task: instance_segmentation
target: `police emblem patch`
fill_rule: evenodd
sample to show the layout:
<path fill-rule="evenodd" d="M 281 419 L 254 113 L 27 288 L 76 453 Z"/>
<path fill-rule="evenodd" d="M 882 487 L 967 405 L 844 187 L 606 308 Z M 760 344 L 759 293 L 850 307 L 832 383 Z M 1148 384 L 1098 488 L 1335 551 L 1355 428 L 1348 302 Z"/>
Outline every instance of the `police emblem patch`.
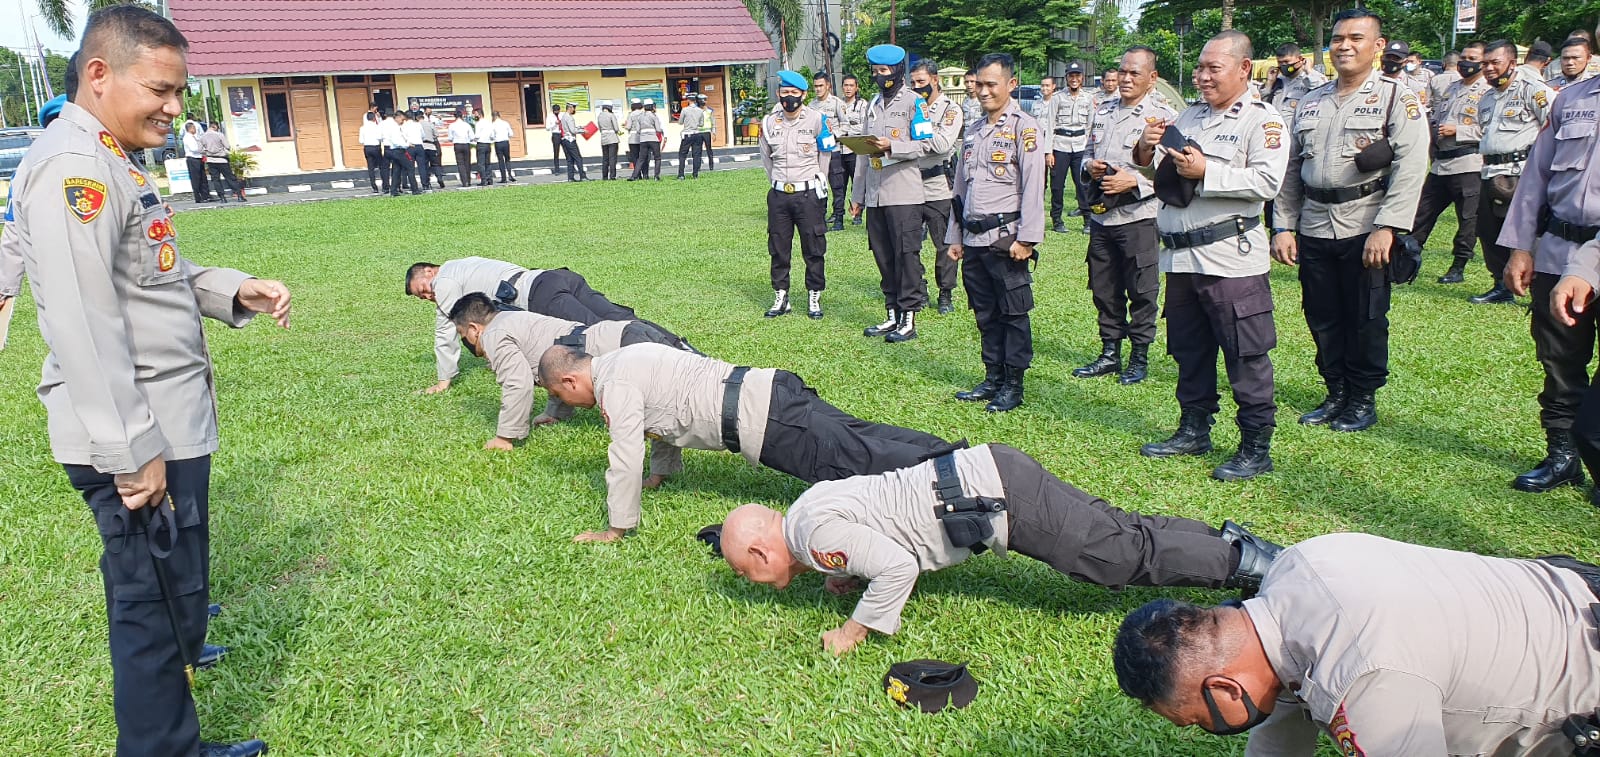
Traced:
<path fill-rule="evenodd" d="M 168 219 L 164 218 L 155 220 L 151 223 L 147 231 L 147 236 L 153 241 L 160 241 L 168 237 L 173 235 L 173 227 Z"/>
<path fill-rule="evenodd" d="M 1281 146 L 1281 134 L 1278 132 L 1269 132 L 1264 135 L 1264 144 L 1267 149 L 1279 149 Z"/>
<path fill-rule="evenodd" d="M 103 208 L 106 197 L 106 186 L 102 183 L 91 179 L 75 177 L 64 179 L 64 193 L 66 204 L 82 223 L 88 223 L 98 216 Z"/>
<path fill-rule="evenodd" d="M 1418 120 L 1420 117 L 1420 110 L 1418 105 L 1414 102 L 1407 102 L 1405 107 L 1407 116 L 1409 120 Z"/>
<path fill-rule="evenodd" d="M 1003 165 L 993 165 L 993 174 L 998 178 L 1003 178 L 1006 174 L 1006 167 Z"/>
<path fill-rule="evenodd" d="M 1374 104 L 1378 102 L 1380 98 L 1378 94 L 1374 94 L 1365 99 L 1365 104 Z"/>
<path fill-rule="evenodd" d="M 1022 141 L 1025 151 L 1030 152 L 1036 151 L 1037 147 L 1037 129 L 1031 127 L 1021 130 Z"/>
<path fill-rule="evenodd" d="M 176 247 L 169 242 L 161 245 L 158 254 L 158 267 L 160 272 L 166 272 L 170 271 L 175 267 L 177 256 Z"/>
<path fill-rule="evenodd" d="M 947 110 L 946 114 L 943 120 L 943 124 L 947 126 L 953 125 L 956 121 L 957 115 L 955 108 L 952 108 Z"/>
<path fill-rule="evenodd" d="M 1342 704 L 1330 722 L 1328 731 L 1340 754 L 1346 757 L 1365 757 L 1365 753 L 1356 742 L 1356 736 L 1350 726 Z"/>
<path fill-rule="evenodd" d="M 810 553 L 814 561 L 825 570 L 845 570 L 848 560 L 847 555 L 842 551 L 836 551 L 824 553 L 811 548 Z"/>
<path fill-rule="evenodd" d="M 139 187 L 144 187 L 148 183 L 143 174 L 136 170 L 130 168 L 128 172 L 130 176 Z"/>
<path fill-rule="evenodd" d="M 899 139 L 901 135 L 901 131 L 898 129 L 890 129 L 890 139 Z"/>
<path fill-rule="evenodd" d="M 1462 120 L 1462 124 L 1470 126 L 1474 123 L 1474 119 L 1470 116 L 1464 116 Z"/>
<path fill-rule="evenodd" d="M 1371 144 L 1371 139 L 1367 136 L 1363 135 L 1357 137 L 1355 141 L 1355 146 L 1359 149 L 1363 149 L 1367 147 Z"/>
<path fill-rule="evenodd" d="M 991 154 L 991 161 L 997 163 L 1003 163 L 1009 161 L 1009 155 L 1002 151 L 996 151 Z"/>
<path fill-rule="evenodd" d="M 1546 107 L 1548 100 L 1547 95 L 1543 89 L 1534 91 L 1533 98 L 1539 107 Z"/>
<path fill-rule="evenodd" d="M 98 136 L 99 140 L 103 145 L 120 159 L 126 159 L 126 155 L 117 143 L 114 137 L 108 131 L 101 131 Z"/>

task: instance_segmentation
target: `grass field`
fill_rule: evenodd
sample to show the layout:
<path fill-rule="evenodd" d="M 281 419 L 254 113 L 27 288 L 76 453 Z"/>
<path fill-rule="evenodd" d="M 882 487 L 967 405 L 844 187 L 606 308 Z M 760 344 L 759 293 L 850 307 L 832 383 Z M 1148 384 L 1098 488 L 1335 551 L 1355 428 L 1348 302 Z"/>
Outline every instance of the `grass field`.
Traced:
<path fill-rule="evenodd" d="M 899 346 L 861 337 L 859 329 L 881 318 L 875 271 L 860 227 L 830 235 L 826 320 L 760 317 L 770 301 L 760 172 L 715 172 L 694 183 L 543 185 L 493 191 L 186 213 L 177 219 L 185 256 L 287 281 L 295 296 L 293 329 L 207 327 L 217 370 L 224 446 L 215 458 L 212 502 L 213 600 L 226 606 L 210 637 L 235 649 L 219 668 L 201 674 L 196 694 L 206 738 L 264 737 L 276 754 L 1238 755 L 1245 741 L 1176 730 L 1118 693 L 1107 649 L 1124 613 L 1163 593 L 1216 602 L 1221 592 L 1108 591 L 1073 581 L 1029 560 L 982 557 L 922 580 L 896 637 L 876 637 L 838 661 L 820 650 L 818 634 L 843 622 L 854 600 L 827 595 L 814 574 L 781 593 L 740 582 L 691 535 L 747 500 L 785 506 L 804 485 L 721 452 L 687 452 L 685 473 L 644 498 L 644 526 L 622 545 L 573 545 L 573 533 L 602 527 L 606 435 L 596 412 L 538 432 L 510 454 L 480 449 L 493 430 L 499 390 L 481 360 L 467 359 L 458 384 L 440 397 L 414 394 L 434 381 L 430 307 L 401 294 L 404 265 L 472 254 L 583 272 L 595 287 L 731 362 L 792 369 L 848 412 L 945 436 L 1016 445 L 1077 486 L 1140 512 L 1254 521 L 1259 533 L 1286 543 L 1342 529 L 1504 556 L 1559 552 L 1597 559 L 1600 518 L 1575 488 L 1541 496 L 1512 492 L 1507 482 L 1544 454 L 1534 397 L 1541 383 L 1522 308 L 1469 306 L 1489 280 L 1476 261 L 1465 286 L 1436 286 L 1453 222 L 1440 224 L 1419 282 L 1394 294 L 1391 385 L 1380 394 L 1381 423 L 1368 433 L 1340 435 L 1294 423 L 1323 397 L 1292 271 L 1275 268 L 1279 418 L 1274 474 L 1233 486 L 1206 477 L 1238 441 L 1228 398 L 1208 458 L 1158 461 L 1138 456 L 1139 444 L 1167 436 L 1176 420 L 1173 363 L 1158 353 L 1149 382 L 1132 388 L 1068 375 L 1098 350 L 1083 260 L 1086 235 L 1050 235 L 1037 274 L 1036 357 L 1023 409 L 996 417 L 949 397 L 981 374 L 971 312 L 922 319 L 919 340 Z M 108 754 L 114 739 L 96 532 L 48 451 L 43 411 L 33 394 L 44 352 L 26 299 L 0 366 L 0 685 L 0 754 Z M 896 709 L 878 686 L 890 662 L 920 657 L 968 661 L 984 686 L 972 708 L 931 717 Z"/>

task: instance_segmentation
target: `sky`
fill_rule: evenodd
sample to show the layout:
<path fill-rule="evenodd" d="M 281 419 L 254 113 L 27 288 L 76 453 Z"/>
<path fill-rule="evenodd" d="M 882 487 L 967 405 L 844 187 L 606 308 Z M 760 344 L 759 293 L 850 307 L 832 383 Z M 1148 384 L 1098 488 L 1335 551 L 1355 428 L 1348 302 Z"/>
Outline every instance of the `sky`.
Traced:
<path fill-rule="evenodd" d="M 0 44 L 14 49 L 31 48 L 28 29 L 30 25 L 37 33 L 45 48 L 52 53 L 68 56 L 76 47 L 76 39 L 66 40 L 51 33 L 40 19 L 36 0 L 0 0 Z M 78 31 L 81 31 L 86 12 L 84 0 L 71 0 Z"/>

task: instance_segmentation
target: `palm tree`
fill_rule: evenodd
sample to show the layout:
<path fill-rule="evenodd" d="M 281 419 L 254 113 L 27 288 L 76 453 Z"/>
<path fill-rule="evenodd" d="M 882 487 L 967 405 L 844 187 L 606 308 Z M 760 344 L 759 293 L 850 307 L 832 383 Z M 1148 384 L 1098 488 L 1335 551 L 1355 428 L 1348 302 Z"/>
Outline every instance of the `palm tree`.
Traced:
<path fill-rule="evenodd" d="M 803 29 L 805 21 L 805 8 L 802 0 L 743 0 L 752 17 L 770 34 L 777 34 L 780 41 L 783 65 L 787 65 L 789 52 L 793 49 Z"/>
<path fill-rule="evenodd" d="M 64 38 L 71 39 L 75 37 L 73 9 L 69 0 L 36 0 L 40 15 L 51 31 Z M 126 4 L 134 4 L 157 10 L 154 3 L 137 0 L 87 0 L 87 6 L 90 13 L 105 7 Z"/>

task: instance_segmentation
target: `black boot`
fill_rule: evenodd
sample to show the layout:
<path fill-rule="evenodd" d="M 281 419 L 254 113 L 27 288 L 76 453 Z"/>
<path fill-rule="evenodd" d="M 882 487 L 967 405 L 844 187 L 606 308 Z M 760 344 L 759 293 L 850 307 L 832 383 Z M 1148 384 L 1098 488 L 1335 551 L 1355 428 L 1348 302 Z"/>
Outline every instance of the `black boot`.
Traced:
<path fill-rule="evenodd" d="M 1547 445 L 1547 456 L 1532 470 L 1517 477 L 1511 487 L 1520 491 L 1536 493 L 1546 492 L 1564 485 L 1581 486 L 1585 480 L 1582 464 L 1575 450 L 1570 429 L 1546 429 Z"/>
<path fill-rule="evenodd" d="M 986 374 L 985 379 L 971 389 L 957 392 L 953 395 L 957 400 L 978 402 L 991 400 L 998 391 L 1003 381 L 1004 374 L 1002 366 L 996 365 L 986 365 Z"/>
<path fill-rule="evenodd" d="M 944 316 L 954 311 L 952 291 L 947 289 L 941 289 L 937 301 L 937 313 Z"/>
<path fill-rule="evenodd" d="M 1103 344 L 1103 349 L 1099 356 L 1087 364 L 1072 371 L 1073 376 L 1079 378 L 1089 378 L 1115 374 L 1121 371 L 1121 359 L 1120 340 L 1105 340 Z"/>
<path fill-rule="evenodd" d="M 1202 455 L 1212 450 L 1212 442 L 1209 434 L 1212 424 L 1212 416 L 1196 408 L 1182 408 L 1179 426 L 1175 433 L 1165 441 L 1146 444 L 1141 447 L 1140 454 L 1144 456 L 1162 458 L 1181 455 Z"/>
<path fill-rule="evenodd" d="M 1234 456 L 1213 470 L 1212 477 L 1221 481 L 1234 481 L 1245 480 L 1273 470 L 1273 465 L 1270 455 L 1270 444 L 1275 427 L 1268 426 L 1258 429 L 1250 430 L 1241 429 L 1241 439 L 1239 447 Z"/>
<path fill-rule="evenodd" d="M 985 408 L 989 413 L 1007 412 L 1016 408 L 1023 404 L 1024 389 L 1023 384 L 1023 377 L 1026 369 L 1010 366 L 1003 366 L 1003 382 L 993 398 Z"/>
<path fill-rule="evenodd" d="M 1318 407 L 1299 417 L 1299 423 L 1306 425 L 1319 425 L 1328 424 L 1343 413 L 1349 401 L 1349 394 L 1346 386 L 1342 381 L 1328 384 L 1326 398 Z"/>
<path fill-rule="evenodd" d="M 1240 559 L 1234 573 L 1224 582 L 1223 587 L 1241 589 L 1245 599 L 1255 595 L 1275 559 L 1280 555 L 1284 547 L 1266 540 L 1250 532 L 1246 527 L 1229 520 L 1224 522 L 1220 537 L 1238 550 Z"/>
<path fill-rule="evenodd" d="M 830 224 L 827 231 L 844 231 L 843 213 L 833 215 L 830 220 Z"/>
<path fill-rule="evenodd" d="M 775 318 L 786 314 L 791 311 L 791 305 L 789 299 L 787 290 L 776 290 L 772 307 L 764 314 L 766 318 Z"/>
<path fill-rule="evenodd" d="M 227 646 L 214 645 L 208 643 L 203 645 L 202 652 L 195 662 L 195 668 L 203 670 L 214 667 L 223 657 L 227 655 L 230 650 Z"/>
<path fill-rule="evenodd" d="M 1500 281 L 1496 281 L 1493 287 L 1482 295 L 1469 298 L 1470 304 L 1507 304 L 1515 302 L 1515 296 Z"/>
<path fill-rule="evenodd" d="M 1136 344 L 1131 344 L 1129 358 L 1126 369 L 1122 371 L 1118 378 L 1118 383 L 1122 385 L 1130 385 L 1140 383 L 1147 378 L 1149 344 Z"/>
<path fill-rule="evenodd" d="M 1069 230 L 1060 218 L 1053 219 L 1052 231 L 1059 233 L 1068 233 Z"/>
<path fill-rule="evenodd" d="M 268 746 L 261 740 L 252 739 L 247 741 L 231 744 L 201 742 L 199 751 L 200 757 L 255 757 L 268 753 Z"/>
<path fill-rule="evenodd" d="M 896 329 L 899 323 L 899 315 L 897 309 L 890 307 L 886 309 L 886 321 L 867 328 L 863 331 L 863 335 L 869 337 L 874 337 L 886 335 Z"/>
<path fill-rule="evenodd" d="M 1358 432 L 1369 428 L 1377 422 L 1378 416 L 1376 409 L 1374 391 L 1351 391 L 1349 400 L 1344 410 L 1328 424 L 1330 429 L 1341 432 Z"/>
<path fill-rule="evenodd" d="M 900 313 L 899 323 L 895 329 L 885 335 L 885 341 L 889 343 L 899 343 L 909 341 L 917 337 L 915 322 L 916 311 L 905 311 Z"/>
<path fill-rule="evenodd" d="M 1458 261 L 1454 261 L 1446 273 L 1438 278 L 1437 282 L 1443 284 L 1456 284 L 1464 282 L 1464 275 L 1465 261 Z"/>

